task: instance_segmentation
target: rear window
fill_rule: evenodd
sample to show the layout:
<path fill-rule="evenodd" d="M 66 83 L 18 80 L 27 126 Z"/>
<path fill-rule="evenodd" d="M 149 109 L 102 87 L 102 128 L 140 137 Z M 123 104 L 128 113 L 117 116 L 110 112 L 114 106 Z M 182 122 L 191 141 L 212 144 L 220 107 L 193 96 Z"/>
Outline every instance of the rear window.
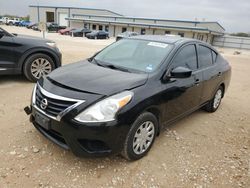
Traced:
<path fill-rule="evenodd" d="M 210 48 L 200 45 L 199 46 L 199 67 L 202 67 L 200 68 L 211 66 L 213 63 L 212 50 Z"/>

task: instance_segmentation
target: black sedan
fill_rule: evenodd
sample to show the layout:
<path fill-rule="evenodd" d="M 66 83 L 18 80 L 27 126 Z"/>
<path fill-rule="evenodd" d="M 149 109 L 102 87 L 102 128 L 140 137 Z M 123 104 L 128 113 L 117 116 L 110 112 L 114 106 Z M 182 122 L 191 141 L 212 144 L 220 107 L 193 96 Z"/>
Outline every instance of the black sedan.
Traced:
<path fill-rule="evenodd" d="M 85 36 L 89 33 L 91 33 L 91 31 L 89 29 L 85 28 L 79 28 L 81 29 L 76 29 L 69 32 L 69 36 L 70 35 L 73 37 L 81 37 Z"/>
<path fill-rule="evenodd" d="M 65 26 L 61 26 L 56 23 L 47 23 L 47 28 L 48 32 L 57 32 L 62 29 L 66 29 L 66 27 Z"/>
<path fill-rule="evenodd" d="M 105 39 L 109 38 L 109 33 L 104 31 L 92 31 L 92 32 L 87 34 L 86 37 L 89 39 Z"/>
<path fill-rule="evenodd" d="M 129 160 L 138 160 L 147 154 L 153 144 L 156 137 L 161 133 L 163 125 L 169 124 L 201 108 L 209 112 L 215 112 L 219 107 L 230 82 L 231 68 L 227 61 L 220 55 L 218 51 L 206 43 L 197 40 L 162 36 L 138 36 L 127 39 L 119 40 L 87 60 L 59 68 L 47 76 L 40 79 L 34 89 L 31 107 L 26 107 L 26 112 L 31 115 L 30 120 L 39 131 L 50 140 L 64 148 L 69 149 L 77 156 L 100 156 L 120 153 Z"/>
<path fill-rule="evenodd" d="M 13 74 L 23 74 L 31 81 L 36 81 L 43 76 L 49 74 L 53 70 L 61 65 L 61 54 L 56 46 L 55 42 L 48 40 L 26 36 L 19 35 L 15 34 L 15 35 L 11 34 L 4 30 L 0 28 L 0 75 Z"/>

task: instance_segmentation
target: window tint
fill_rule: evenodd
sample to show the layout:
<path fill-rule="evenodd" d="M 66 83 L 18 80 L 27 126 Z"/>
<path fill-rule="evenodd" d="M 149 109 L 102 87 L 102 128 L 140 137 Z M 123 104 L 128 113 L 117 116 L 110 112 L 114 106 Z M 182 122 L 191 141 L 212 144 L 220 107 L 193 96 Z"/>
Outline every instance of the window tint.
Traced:
<path fill-rule="evenodd" d="M 105 27 L 105 31 L 108 32 L 109 32 L 109 26 L 107 24 Z"/>
<path fill-rule="evenodd" d="M 181 50 L 174 59 L 173 62 L 173 68 L 181 66 L 182 67 L 186 67 L 192 70 L 196 70 L 197 68 L 197 61 L 196 50 L 195 45 L 188 45 L 181 49 Z"/>
<path fill-rule="evenodd" d="M 122 28 L 122 33 L 126 32 L 127 30 L 127 28 L 125 27 Z"/>
<path fill-rule="evenodd" d="M 202 67 L 206 67 L 212 65 L 213 63 L 212 54 L 211 49 L 201 45 L 199 47 L 199 65 L 202 69 Z"/>
<path fill-rule="evenodd" d="M 185 34 L 181 32 L 179 32 L 178 35 L 182 37 L 184 37 Z"/>
<path fill-rule="evenodd" d="M 141 35 L 145 35 L 146 34 L 146 30 L 147 29 L 143 28 L 141 30 Z"/>
<path fill-rule="evenodd" d="M 217 53 L 212 50 L 213 63 L 215 63 L 217 59 Z"/>

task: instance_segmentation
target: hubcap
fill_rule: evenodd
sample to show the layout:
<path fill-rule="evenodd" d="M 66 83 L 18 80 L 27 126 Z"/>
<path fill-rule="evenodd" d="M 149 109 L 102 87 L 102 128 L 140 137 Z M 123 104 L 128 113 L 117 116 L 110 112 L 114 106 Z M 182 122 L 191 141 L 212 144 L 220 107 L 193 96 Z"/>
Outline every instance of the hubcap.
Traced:
<path fill-rule="evenodd" d="M 222 97 L 222 91 L 219 89 L 216 94 L 215 96 L 213 105 L 214 109 L 217 109 L 220 104 Z"/>
<path fill-rule="evenodd" d="M 154 137 L 155 131 L 154 124 L 150 121 L 146 121 L 148 122 L 145 122 L 141 125 L 140 126 L 137 130 L 134 137 L 133 142 L 133 149 L 134 153 L 138 154 L 138 155 L 143 153 L 149 148 L 152 143 Z"/>
<path fill-rule="evenodd" d="M 32 77 L 33 75 L 36 79 L 40 79 L 43 76 L 48 74 L 52 71 L 52 67 L 50 62 L 46 59 L 42 58 L 37 58 L 39 59 L 34 60 L 31 65 L 31 71 Z"/>

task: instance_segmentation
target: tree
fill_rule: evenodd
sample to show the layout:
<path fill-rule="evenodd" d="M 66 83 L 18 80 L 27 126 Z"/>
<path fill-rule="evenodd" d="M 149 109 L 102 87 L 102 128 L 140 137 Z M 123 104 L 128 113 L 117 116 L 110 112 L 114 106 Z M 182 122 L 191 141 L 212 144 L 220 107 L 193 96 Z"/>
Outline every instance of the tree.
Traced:
<path fill-rule="evenodd" d="M 237 33 L 234 33 L 230 34 L 231 36 L 244 37 L 250 37 L 250 34 L 241 32 Z"/>

